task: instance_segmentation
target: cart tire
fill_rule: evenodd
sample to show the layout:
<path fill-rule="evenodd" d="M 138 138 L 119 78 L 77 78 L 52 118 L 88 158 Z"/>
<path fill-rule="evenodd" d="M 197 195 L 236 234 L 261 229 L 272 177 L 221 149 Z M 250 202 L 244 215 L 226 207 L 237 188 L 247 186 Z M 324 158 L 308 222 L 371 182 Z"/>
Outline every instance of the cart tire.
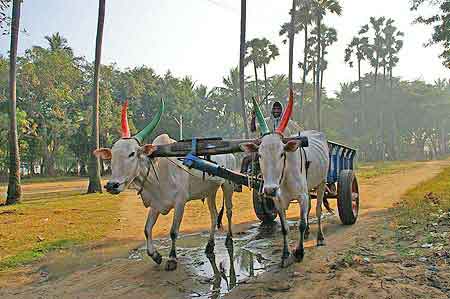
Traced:
<path fill-rule="evenodd" d="M 338 198 L 337 203 L 339 215 L 341 222 L 345 225 L 351 225 L 355 223 L 357 219 L 358 215 L 359 207 L 359 192 L 358 183 L 354 173 L 352 170 L 342 170 L 339 177 L 338 184 Z"/>
<path fill-rule="evenodd" d="M 274 221 L 277 215 L 277 211 L 274 203 L 272 199 L 259 194 L 258 190 L 257 189 L 253 189 L 253 205 L 255 213 L 258 219 L 263 223 L 270 223 Z"/>

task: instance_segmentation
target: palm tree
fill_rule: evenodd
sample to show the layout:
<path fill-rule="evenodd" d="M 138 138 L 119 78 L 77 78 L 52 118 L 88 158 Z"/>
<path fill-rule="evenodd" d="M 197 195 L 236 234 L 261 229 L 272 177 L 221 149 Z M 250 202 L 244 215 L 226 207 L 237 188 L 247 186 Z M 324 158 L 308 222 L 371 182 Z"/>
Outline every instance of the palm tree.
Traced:
<path fill-rule="evenodd" d="M 248 138 L 249 134 L 248 126 L 248 122 L 246 114 L 245 95 L 245 66 L 246 44 L 246 0 L 241 0 L 241 10 L 240 33 L 240 53 L 239 72 L 240 90 L 241 106 L 242 110 L 241 110 L 244 126 L 245 133 L 245 137 Z"/>
<path fill-rule="evenodd" d="M 306 79 L 308 72 L 308 52 L 310 51 L 308 47 L 308 28 L 311 23 L 312 25 L 312 16 L 311 12 L 312 8 L 312 4 L 311 0 L 301 0 L 297 13 L 297 21 L 303 26 L 304 36 L 304 47 L 303 64 L 300 65 L 303 70 L 302 85 L 301 95 L 302 101 L 304 101 L 306 84 Z"/>
<path fill-rule="evenodd" d="M 327 69 L 328 63 L 325 58 L 326 54 L 328 54 L 327 48 L 329 47 L 336 42 L 337 42 L 337 32 L 335 28 L 329 27 L 323 25 L 321 29 L 322 30 L 321 37 L 322 35 L 321 52 L 321 62 L 322 66 L 320 70 L 321 71 L 320 78 L 320 91 L 322 91 L 323 83 L 323 79 L 324 71 Z"/>
<path fill-rule="evenodd" d="M 321 127 L 320 116 L 320 88 L 321 84 L 320 80 L 321 72 L 321 47 L 322 43 L 321 38 L 321 32 L 322 20 L 328 11 L 329 12 L 334 14 L 341 15 L 342 12 L 342 8 L 338 0 L 317 0 L 314 4 L 314 15 L 316 16 L 317 34 L 317 52 L 316 79 L 316 93 L 315 91 L 317 107 L 317 128 L 320 132 Z"/>
<path fill-rule="evenodd" d="M 382 28 L 385 21 L 385 17 L 376 18 L 371 16 L 370 23 L 374 32 L 374 42 L 369 49 L 370 59 L 370 63 L 373 68 L 374 66 L 374 92 L 376 92 L 377 87 L 379 67 L 380 67 L 380 62 L 383 58 L 384 53 L 383 52 L 383 47 L 384 41 L 382 35 Z"/>
<path fill-rule="evenodd" d="M 257 70 L 262 67 L 265 61 L 265 57 L 269 55 L 266 50 L 266 40 L 268 44 L 269 43 L 267 39 L 262 39 L 256 38 L 246 43 L 246 49 L 250 49 L 250 53 L 248 55 L 245 59 L 245 66 L 252 62 L 254 69 L 255 80 L 256 88 L 256 92 L 258 98 L 260 96 L 259 87 L 258 74 Z"/>
<path fill-rule="evenodd" d="M 99 84 L 100 66 L 104 24 L 105 12 L 105 0 L 99 0 L 98 20 L 96 42 L 93 89 L 93 106 L 92 123 L 93 123 L 91 136 L 92 140 L 92 151 L 100 147 L 99 136 Z M 90 172 L 89 179 L 89 184 L 87 192 L 88 193 L 102 192 L 100 173 L 100 160 L 91 153 L 89 172 Z"/>
<path fill-rule="evenodd" d="M 59 32 L 57 32 L 49 36 L 45 36 L 45 39 L 48 41 L 49 45 L 50 51 L 54 52 L 59 51 L 64 51 L 72 55 L 73 55 L 73 51 L 71 47 L 68 46 L 68 40 L 62 36 L 61 36 Z"/>
<path fill-rule="evenodd" d="M 265 40 L 266 47 L 265 52 L 266 55 L 263 58 L 264 82 L 265 80 L 265 91 L 266 104 L 267 106 L 267 99 L 269 94 L 268 89 L 267 69 L 267 65 L 273 60 L 274 60 L 280 55 L 278 47 L 274 44 L 270 43 L 267 39 L 263 39 Z"/>
<path fill-rule="evenodd" d="M 288 73 L 289 89 L 293 91 L 293 59 L 294 61 L 293 55 L 294 51 L 295 31 L 295 21 L 297 2 L 296 0 L 292 0 L 292 7 L 290 12 L 291 16 L 290 24 L 289 29 L 289 75 Z"/>
<path fill-rule="evenodd" d="M 393 25 L 394 21 L 393 19 L 388 19 L 385 26 L 382 30 L 384 34 L 383 40 L 385 44 L 384 47 L 385 57 L 385 69 L 387 69 L 389 76 L 390 87 L 389 90 L 389 97 L 392 104 L 393 98 L 393 68 L 398 64 L 399 60 L 398 53 L 402 49 L 403 45 L 403 40 L 400 38 L 404 36 L 404 33 L 398 30 L 396 26 Z M 392 110 L 391 109 L 392 128 L 392 150 L 393 158 L 396 159 L 398 150 L 397 133 L 398 129 L 397 118 L 395 117 L 396 111 Z"/>
<path fill-rule="evenodd" d="M 20 8 L 21 0 L 13 0 L 11 31 L 10 58 L 9 90 L 10 94 L 9 114 L 10 118 L 9 145 L 9 154 L 10 158 L 9 169 L 9 179 L 6 204 L 8 205 L 16 203 L 21 200 L 22 193 L 20 179 L 20 155 L 19 151 L 16 112 L 16 65 L 17 59 L 18 37 L 20 21 Z"/>
<path fill-rule="evenodd" d="M 366 59 L 366 55 L 369 44 L 368 36 L 361 36 L 368 32 L 368 25 L 362 27 L 358 34 L 358 36 L 354 37 L 348 46 L 345 50 L 345 56 L 344 60 L 351 68 L 354 66 L 352 58 L 353 54 L 355 55 L 357 64 L 358 79 L 358 83 L 360 103 L 360 107 L 361 111 L 358 120 L 359 128 L 364 123 L 363 108 L 363 94 L 362 90 L 361 69 L 361 62 Z"/>

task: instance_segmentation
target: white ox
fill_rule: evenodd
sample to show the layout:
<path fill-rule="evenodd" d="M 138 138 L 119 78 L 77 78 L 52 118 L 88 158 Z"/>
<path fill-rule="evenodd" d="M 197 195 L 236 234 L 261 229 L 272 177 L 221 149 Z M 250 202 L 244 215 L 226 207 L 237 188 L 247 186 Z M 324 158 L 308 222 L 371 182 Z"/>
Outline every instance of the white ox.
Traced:
<path fill-rule="evenodd" d="M 304 256 L 304 248 L 303 244 L 305 233 L 308 228 L 308 216 L 310 208 L 309 190 L 315 189 L 317 193 L 316 211 L 318 223 L 317 246 L 325 245 L 321 224 L 322 203 L 324 194 L 329 163 L 329 150 L 324 133 L 313 131 L 302 132 L 302 136 L 308 137 L 309 146 L 305 148 L 299 148 L 300 140 L 291 140 L 284 144 L 282 134 L 291 114 L 293 103 L 293 95 L 291 91 L 288 107 L 278 128 L 275 133 L 269 133 L 260 109 L 255 101 L 257 114 L 261 115 L 258 120 L 264 136 L 256 143 L 245 143 L 240 146 L 247 152 L 258 152 L 261 170 L 264 182 L 263 191 L 266 196 L 272 197 L 280 217 L 283 239 L 282 267 L 289 265 L 291 261 L 288 246 L 288 239 L 289 227 L 286 220 L 286 212 L 291 201 L 298 200 L 300 204 L 300 219 L 299 223 L 300 237 L 296 248 L 293 253 L 294 258 L 300 262 Z M 308 170 L 306 161 L 310 162 Z"/>
<path fill-rule="evenodd" d="M 112 176 L 105 187 L 111 194 L 119 194 L 132 185 L 138 188 L 145 206 L 150 207 L 144 231 L 147 241 L 147 253 L 158 265 L 163 261 L 159 252 L 154 247 L 152 235 L 152 229 L 160 214 L 166 215 L 174 208 L 173 221 L 170 232 L 172 243 L 170 254 L 166 266 L 166 270 L 173 270 L 177 268 L 176 242 L 186 203 L 191 200 L 207 198 L 207 202 L 211 218 L 211 229 L 208 244 L 205 249 L 208 254 L 214 250 L 214 236 L 217 224 L 216 192 L 222 187 L 228 222 L 228 228 L 227 243 L 231 241 L 232 233 L 231 229 L 233 184 L 221 178 L 206 176 L 204 180 L 202 173 L 195 170 L 187 169 L 177 158 L 153 158 L 149 157 L 159 145 L 176 142 L 167 135 L 163 134 L 157 137 L 152 144 L 140 145 L 142 141 L 142 131 L 130 139 L 128 126 L 123 123 L 125 118 L 122 113 L 122 120 L 123 138 L 117 141 L 111 149 L 104 148 L 94 151 L 95 155 L 103 159 L 112 159 Z M 236 160 L 232 154 L 215 156 L 212 160 L 225 167 L 231 169 L 236 169 Z M 156 127 L 157 122 L 152 126 Z M 163 107 L 160 111 L 162 115 Z"/>

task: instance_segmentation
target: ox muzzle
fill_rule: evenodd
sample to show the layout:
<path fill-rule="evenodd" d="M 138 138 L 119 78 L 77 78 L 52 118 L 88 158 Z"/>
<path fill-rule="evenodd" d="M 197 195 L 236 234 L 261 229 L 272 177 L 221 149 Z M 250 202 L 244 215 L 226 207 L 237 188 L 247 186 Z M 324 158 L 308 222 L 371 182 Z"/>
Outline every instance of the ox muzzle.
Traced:
<path fill-rule="evenodd" d="M 275 185 L 264 185 L 263 190 L 263 191 L 265 195 L 270 197 L 274 197 L 276 196 L 279 189 L 279 186 Z"/>
<path fill-rule="evenodd" d="M 108 193 L 115 194 L 119 194 L 121 192 L 120 188 L 122 184 L 118 182 L 116 182 L 108 181 L 106 185 L 104 187 L 107 191 Z"/>

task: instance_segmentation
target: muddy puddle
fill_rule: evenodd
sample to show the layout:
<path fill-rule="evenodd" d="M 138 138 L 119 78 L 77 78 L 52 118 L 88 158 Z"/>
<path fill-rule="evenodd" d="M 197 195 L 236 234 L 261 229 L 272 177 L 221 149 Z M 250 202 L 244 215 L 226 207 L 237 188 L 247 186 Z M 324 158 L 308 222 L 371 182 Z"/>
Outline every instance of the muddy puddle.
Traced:
<path fill-rule="evenodd" d="M 250 278 L 257 276 L 280 264 L 281 257 L 282 241 L 281 228 L 278 222 L 267 225 L 253 224 L 244 231 L 235 233 L 231 246 L 225 246 L 226 235 L 222 233 L 216 234 L 214 254 L 206 256 L 204 249 L 207 243 L 209 234 L 207 232 L 183 235 L 177 240 L 178 257 L 183 265 L 191 271 L 193 278 L 199 282 L 200 287 L 190 290 L 189 298 L 213 299 L 220 298 L 238 285 L 247 283 Z M 146 247 L 142 246 L 138 250 L 131 251 L 128 258 L 135 261 L 147 260 L 151 261 L 146 254 Z M 294 247 L 299 236 L 297 221 L 289 221 L 291 247 Z M 170 248 L 170 240 L 166 239 L 156 240 L 156 246 L 163 256 L 167 256 Z M 311 224 L 316 223 L 316 219 L 310 219 Z M 330 214 L 323 217 L 333 216 Z M 316 237 L 311 234 L 311 238 Z"/>

